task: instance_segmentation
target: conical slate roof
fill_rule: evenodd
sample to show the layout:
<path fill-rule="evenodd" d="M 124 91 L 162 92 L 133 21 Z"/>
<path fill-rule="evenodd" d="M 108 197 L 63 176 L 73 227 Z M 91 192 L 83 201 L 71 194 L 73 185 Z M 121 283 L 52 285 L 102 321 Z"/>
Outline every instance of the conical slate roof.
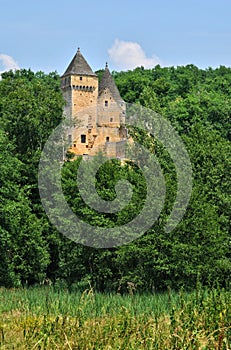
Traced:
<path fill-rule="evenodd" d="M 117 87 L 111 74 L 108 68 L 108 66 L 106 62 L 106 66 L 101 80 L 99 84 L 99 96 L 103 91 L 104 89 L 108 88 L 110 91 L 115 101 L 123 101 L 121 97 Z"/>
<path fill-rule="evenodd" d="M 63 76 L 70 75 L 85 75 L 96 76 L 96 74 L 94 73 L 89 65 L 81 53 L 79 47 L 78 50 L 76 54 L 69 65 L 65 72 Z"/>

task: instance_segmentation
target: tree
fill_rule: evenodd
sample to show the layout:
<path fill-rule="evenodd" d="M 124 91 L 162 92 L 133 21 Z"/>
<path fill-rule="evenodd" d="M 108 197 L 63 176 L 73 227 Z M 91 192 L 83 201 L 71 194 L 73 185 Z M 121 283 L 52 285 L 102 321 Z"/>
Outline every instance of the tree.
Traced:
<path fill-rule="evenodd" d="M 22 188 L 20 184 L 21 178 L 22 163 L 14 156 L 14 148 L 2 130 L 0 130 L 0 222 L 0 233 L 1 241 L 0 248 L 1 258 L 0 269 L 1 273 L 0 280 L 1 285 L 8 286 L 12 286 L 25 283 L 33 283 L 41 281 L 45 276 L 46 269 L 49 259 L 45 240 L 42 235 L 43 223 L 32 212 L 27 194 L 27 187 Z"/>

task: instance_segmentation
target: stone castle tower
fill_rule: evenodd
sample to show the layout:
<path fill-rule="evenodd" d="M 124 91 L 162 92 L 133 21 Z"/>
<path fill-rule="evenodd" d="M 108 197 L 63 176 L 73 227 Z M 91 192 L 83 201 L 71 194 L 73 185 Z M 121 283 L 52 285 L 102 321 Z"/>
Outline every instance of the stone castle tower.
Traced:
<path fill-rule="evenodd" d="M 79 48 L 61 79 L 61 86 L 64 97 L 66 101 L 64 112 L 66 116 L 71 118 L 73 122 L 73 127 L 69 129 L 68 139 L 71 146 L 70 151 L 78 155 L 94 155 L 101 150 L 105 155 L 113 157 L 123 157 L 124 145 L 127 139 L 127 131 L 125 127 L 125 114 L 126 110 L 125 103 L 122 99 L 116 86 L 112 76 L 106 64 L 101 81 L 99 83 L 97 74 L 95 74 L 81 53 Z"/>

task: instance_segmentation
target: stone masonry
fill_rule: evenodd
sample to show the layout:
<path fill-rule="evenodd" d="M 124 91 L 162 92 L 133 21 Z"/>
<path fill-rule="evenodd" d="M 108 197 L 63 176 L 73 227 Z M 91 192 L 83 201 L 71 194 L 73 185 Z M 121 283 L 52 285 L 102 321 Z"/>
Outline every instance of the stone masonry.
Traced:
<path fill-rule="evenodd" d="M 106 156 L 123 158 L 123 153 L 124 145 L 127 140 L 127 131 L 125 127 L 125 116 L 126 110 L 125 103 L 122 99 L 107 65 L 107 63 L 100 84 L 97 76 L 93 71 L 81 53 L 79 48 L 61 79 L 61 87 L 66 103 L 64 110 L 65 115 L 72 119 L 73 125 L 68 132 L 68 139 L 71 146 L 70 151 L 77 155 L 94 155 L 101 150 Z"/>

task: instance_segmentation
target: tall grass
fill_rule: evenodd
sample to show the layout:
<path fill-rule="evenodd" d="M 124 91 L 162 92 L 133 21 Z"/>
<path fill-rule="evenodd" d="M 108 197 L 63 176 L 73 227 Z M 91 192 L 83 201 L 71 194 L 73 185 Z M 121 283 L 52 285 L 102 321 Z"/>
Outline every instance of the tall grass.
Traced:
<path fill-rule="evenodd" d="M 41 288 L 18 289 L 0 289 L 0 349 L 115 349 L 208 349 L 231 349 L 231 293 L 226 291 L 197 289 L 194 293 L 176 293 L 172 292 L 161 294 L 150 294 L 142 295 L 136 294 L 123 296 L 119 295 L 94 293 L 92 289 L 87 290 L 83 293 L 74 292 L 70 293 L 65 290 L 57 290 L 51 287 L 39 287 Z"/>

